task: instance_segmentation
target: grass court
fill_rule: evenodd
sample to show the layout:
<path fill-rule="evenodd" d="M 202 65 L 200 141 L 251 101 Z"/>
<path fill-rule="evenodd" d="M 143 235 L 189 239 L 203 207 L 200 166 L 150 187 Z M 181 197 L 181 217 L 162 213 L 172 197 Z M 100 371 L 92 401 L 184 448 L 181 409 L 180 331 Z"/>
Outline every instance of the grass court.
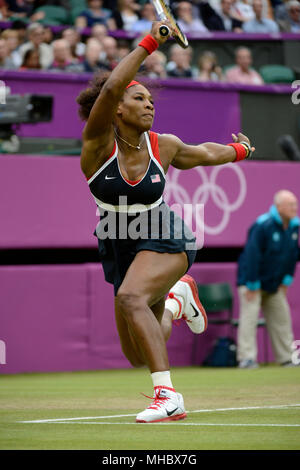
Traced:
<path fill-rule="evenodd" d="M 188 417 L 184 420 L 171 423 L 135 424 L 135 415 L 151 402 L 139 392 L 150 396 L 152 392 L 152 383 L 147 369 L 139 369 L 9 375 L 1 375 L 0 380 L 0 450 L 54 450 L 92 450 L 175 450 L 300 450 L 300 367 L 289 368 L 267 365 L 255 370 L 226 369 L 197 367 L 172 369 L 172 378 L 175 388 L 183 394 Z"/>

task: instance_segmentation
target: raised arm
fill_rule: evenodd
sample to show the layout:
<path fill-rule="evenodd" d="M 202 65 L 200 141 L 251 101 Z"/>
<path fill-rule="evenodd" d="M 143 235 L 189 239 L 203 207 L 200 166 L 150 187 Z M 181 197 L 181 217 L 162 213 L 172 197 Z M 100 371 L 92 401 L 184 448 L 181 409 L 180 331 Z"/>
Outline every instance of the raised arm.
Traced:
<path fill-rule="evenodd" d="M 137 73 L 142 63 L 149 54 L 146 48 L 138 46 L 121 61 L 113 71 L 104 85 L 92 109 L 83 133 L 83 140 L 89 140 L 98 139 L 104 146 L 106 141 L 111 137 L 113 131 L 112 126 L 113 120 L 119 103 L 124 93 L 126 87 Z M 159 32 L 159 27 L 163 22 L 154 22 L 151 31 L 151 35 L 158 44 L 161 44 L 167 40 L 167 37 L 162 37 Z"/>
<path fill-rule="evenodd" d="M 255 148 L 250 146 L 250 140 L 244 135 L 238 132 L 238 135 L 232 134 L 233 140 L 233 145 L 224 145 L 216 143 L 204 143 L 197 146 L 184 144 L 180 139 L 174 136 L 168 136 L 173 150 L 170 160 L 170 164 L 176 168 L 181 169 L 189 169 L 198 166 L 219 165 L 248 158 Z"/>

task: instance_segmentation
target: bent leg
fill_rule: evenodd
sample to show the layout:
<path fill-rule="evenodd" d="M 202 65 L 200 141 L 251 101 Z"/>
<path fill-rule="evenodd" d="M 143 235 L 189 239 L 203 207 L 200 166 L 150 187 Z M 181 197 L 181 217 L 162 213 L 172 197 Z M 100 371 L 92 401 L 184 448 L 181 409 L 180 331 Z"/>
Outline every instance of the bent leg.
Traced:
<path fill-rule="evenodd" d="M 165 299 L 164 297 L 154 305 L 151 308 L 151 309 L 161 326 L 162 332 L 165 339 L 165 342 L 167 342 L 171 334 L 172 330 L 172 325 L 173 315 L 171 311 L 165 308 Z"/>
<path fill-rule="evenodd" d="M 127 358 L 134 367 L 143 367 L 146 363 L 143 354 L 136 341 L 133 333 L 127 322 L 124 318 L 121 312 L 116 304 L 115 309 L 115 315 L 117 328 L 121 341 L 122 351 Z M 164 297 L 150 308 L 161 326 L 162 332 L 166 343 L 169 338 L 172 330 L 172 321 L 173 317 L 172 312 L 165 308 L 165 299 Z"/>
<path fill-rule="evenodd" d="M 115 317 L 117 329 L 119 335 L 122 351 L 125 356 L 129 361 L 133 367 L 141 367 L 147 364 L 142 352 L 139 347 L 135 339 L 134 334 L 130 326 L 124 317 L 118 305 L 117 301 L 115 296 Z"/>
<path fill-rule="evenodd" d="M 147 251 L 140 251 L 130 266 L 116 296 L 116 317 L 122 348 L 127 358 L 132 362 L 146 363 L 151 372 L 164 371 L 169 370 L 169 365 L 164 334 L 159 320 L 161 316 L 162 306 L 157 305 L 170 289 L 182 276 L 186 271 L 188 264 L 185 252 L 172 254 Z M 151 309 L 152 306 L 157 312 L 158 319 Z"/>

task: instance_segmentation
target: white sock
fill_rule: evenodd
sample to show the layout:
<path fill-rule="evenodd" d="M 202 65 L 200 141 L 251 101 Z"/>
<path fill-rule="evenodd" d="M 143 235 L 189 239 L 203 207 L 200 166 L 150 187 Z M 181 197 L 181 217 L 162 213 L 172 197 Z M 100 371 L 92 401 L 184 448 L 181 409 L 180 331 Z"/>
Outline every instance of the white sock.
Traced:
<path fill-rule="evenodd" d="M 168 297 L 165 302 L 165 308 L 169 310 L 170 310 L 173 316 L 173 320 L 176 320 L 180 318 L 183 313 L 183 298 L 177 294 L 175 298 L 174 294 L 173 297 Z"/>
<path fill-rule="evenodd" d="M 153 387 L 163 386 L 174 389 L 171 379 L 170 375 L 170 371 L 163 371 L 161 372 L 155 372 L 151 374 L 152 379 L 153 383 Z"/>

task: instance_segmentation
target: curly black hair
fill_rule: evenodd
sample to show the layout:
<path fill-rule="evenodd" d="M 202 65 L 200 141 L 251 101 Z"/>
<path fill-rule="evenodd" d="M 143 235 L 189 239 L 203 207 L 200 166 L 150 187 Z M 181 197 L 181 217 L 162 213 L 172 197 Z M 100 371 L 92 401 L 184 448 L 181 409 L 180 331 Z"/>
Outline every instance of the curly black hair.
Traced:
<path fill-rule="evenodd" d="M 103 87 L 105 83 L 108 79 L 111 73 L 106 71 L 101 71 L 96 73 L 90 83 L 88 88 L 80 92 L 75 101 L 80 105 L 80 107 L 78 112 L 80 117 L 83 121 L 87 121 L 89 117 L 91 110 Z"/>
<path fill-rule="evenodd" d="M 111 73 L 110 71 L 100 71 L 95 74 L 93 78 L 89 84 L 89 87 L 84 90 L 77 96 L 76 101 L 80 106 L 78 113 L 80 117 L 83 121 L 87 121 L 93 106 L 99 95 L 104 85 L 108 79 Z M 160 84 L 154 83 L 143 83 L 145 76 L 141 73 L 139 73 L 135 80 L 139 81 L 140 84 L 144 86 L 153 93 L 156 89 L 158 90 L 162 88 Z"/>

